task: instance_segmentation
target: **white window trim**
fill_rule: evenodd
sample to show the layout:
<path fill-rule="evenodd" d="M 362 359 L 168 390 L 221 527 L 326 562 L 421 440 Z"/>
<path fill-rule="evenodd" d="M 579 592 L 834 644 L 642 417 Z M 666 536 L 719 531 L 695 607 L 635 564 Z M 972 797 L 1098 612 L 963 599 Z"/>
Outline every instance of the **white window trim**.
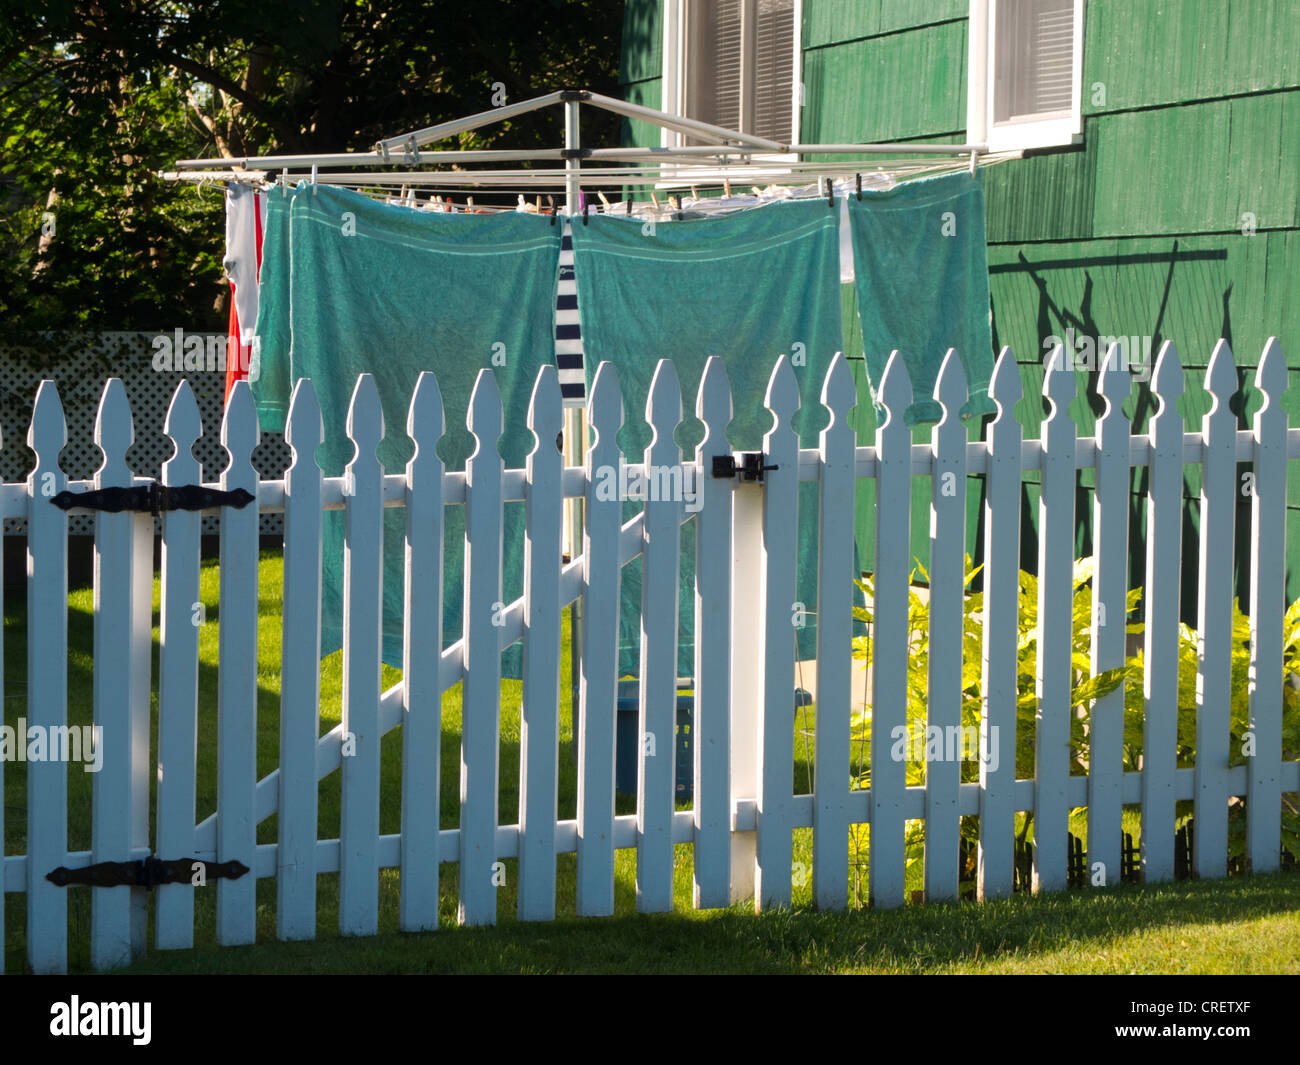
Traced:
<path fill-rule="evenodd" d="M 689 24 L 688 6 L 693 0 L 663 0 L 663 60 L 661 90 L 661 111 L 681 117 L 685 94 L 687 45 L 683 28 Z M 793 48 L 794 52 L 791 103 L 791 144 L 799 144 L 803 96 L 802 73 L 802 0 L 794 0 L 793 27 Z M 723 174 L 717 167 L 682 165 L 661 167 L 661 179 L 655 187 L 676 188 L 695 182 L 720 178 Z M 749 156 L 751 161 L 761 163 L 798 162 L 798 153 L 778 154 L 755 153 Z M 680 147 L 685 137 L 678 131 L 662 128 L 660 140 L 660 147 Z"/>
<path fill-rule="evenodd" d="M 1070 145 L 1081 141 L 1083 130 L 1081 104 L 1082 97 L 1084 16 L 1085 0 L 1074 0 L 1071 109 L 1039 118 L 994 122 L 993 78 L 989 75 L 995 64 L 996 45 L 995 32 L 998 0 L 971 0 L 969 28 L 969 67 L 967 137 L 968 143 L 986 143 L 991 151 L 998 152 Z"/>

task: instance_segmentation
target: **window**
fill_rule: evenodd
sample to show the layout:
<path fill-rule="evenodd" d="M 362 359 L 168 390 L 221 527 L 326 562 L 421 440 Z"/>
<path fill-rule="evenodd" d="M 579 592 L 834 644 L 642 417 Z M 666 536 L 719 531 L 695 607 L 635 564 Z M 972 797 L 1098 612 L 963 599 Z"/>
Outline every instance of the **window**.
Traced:
<path fill-rule="evenodd" d="M 974 142 L 985 140 L 993 151 L 999 151 L 1072 144 L 1082 132 L 1080 97 L 1082 74 L 1083 0 L 972 0 L 970 28 L 970 104 L 968 108 L 968 136 Z"/>
<path fill-rule="evenodd" d="M 799 98 L 798 65 L 801 6 L 799 0 L 665 0 L 663 110 L 789 145 L 797 139 Z M 705 142 L 665 130 L 664 146 Z"/>

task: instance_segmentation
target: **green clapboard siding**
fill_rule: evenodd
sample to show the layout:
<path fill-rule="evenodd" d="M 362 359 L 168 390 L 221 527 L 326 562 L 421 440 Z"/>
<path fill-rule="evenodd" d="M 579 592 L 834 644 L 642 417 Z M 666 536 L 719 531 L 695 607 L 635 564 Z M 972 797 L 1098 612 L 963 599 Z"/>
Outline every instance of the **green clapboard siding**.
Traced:
<path fill-rule="evenodd" d="M 662 77 L 662 0 L 624 0 L 624 14 L 621 45 L 620 70 L 620 82 L 626 84 Z"/>
<path fill-rule="evenodd" d="M 1089 0 L 1086 9 L 1083 96 L 1084 114 L 1147 107 L 1300 86 L 1300 18 L 1296 18 L 1296 0 L 1180 0 Z"/>
<path fill-rule="evenodd" d="M 1245 97 L 1086 118 L 1083 146 L 1047 152 L 991 167 L 986 180 L 987 230 L 990 243 L 1240 231 L 1252 214 L 1256 229 L 1293 228 L 1299 220 L 1300 172 L 1295 153 L 1279 152 L 1279 145 L 1300 145 L 1300 89 Z"/>
<path fill-rule="evenodd" d="M 643 146 L 658 147 L 661 142 L 661 128 L 644 120 L 624 117 L 622 125 L 622 144 L 630 146 Z M 623 98 L 628 102 L 657 109 L 661 106 L 661 78 L 623 86 Z"/>
<path fill-rule="evenodd" d="M 927 0 L 919 4 L 914 0 L 804 0 L 802 38 L 803 48 L 810 48 L 893 32 L 955 19 L 966 19 L 969 8 L 968 0 Z"/>
<path fill-rule="evenodd" d="M 804 53 L 805 104 L 800 136 L 805 143 L 865 143 L 956 132 L 965 128 L 966 23 L 950 22 L 911 31 L 815 49 Z"/>

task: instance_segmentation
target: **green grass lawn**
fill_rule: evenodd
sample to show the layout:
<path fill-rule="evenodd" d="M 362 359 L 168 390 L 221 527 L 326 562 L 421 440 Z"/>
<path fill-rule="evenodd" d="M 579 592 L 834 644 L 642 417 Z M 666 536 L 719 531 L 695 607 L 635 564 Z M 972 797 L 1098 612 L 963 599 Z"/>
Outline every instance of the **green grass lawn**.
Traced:
<path fill-rule="evenodd" d="M 855 909 L 841 915 L 811 912 L 812 830 L 796 830 L 794 860 L 810 872 L 802 884 L 796 875 L 792 911 L 754 916 L 750 905 L 699 914 L 691 909 L 691 847 L 677 846 L 674 915 L 635 916 L 635 850 L 617 852 L 616 915 L 613 919 L 575 919 L 575 855 L 558 856 L 557 922 L 530 926 L 515 921 L 516 862 L 508 859 L 495 930 L 455 928 L 457 865 L 441 866 L 440 932 L 408 936 L 397 931 L 399 880 L 396 869 L 380 872 L 379 937 L 349 940 L 338 936 L 338 875 L 319 876 L 318 941 L 312 945 L 275 942 L 275 881 L 258 881 L 258 945 L 246 949 L 215 948 L 215 891 L 197 891 L 194 951 L 149 953 L 132 971 L 259 972 L 587 971 L 1170 972 L 1300 971 L 1300 878 L 1291 874 L 1220 882 L 1120 888 L 984 905 L 909 906 L 892 913 Z M 278 765 L 278 731 L 282 565 L 278 552 L 262 553 L 258 672 L 259 776 Z M 216 562 L 204 564 L 200 586 L 207 619 L 200 631 L 198 819 L 214 813 L 216 798 L 216 667 L 220 624 Z M 90 723 L 93 638 L 92 592 L 81 588 L 69 596 L 69 723 Z M 520 723 L 520 682 L 502 682 L 499 802 L 503 823 L 517 821 Z M 25 711 L 26 636 L 23 597 L 10 594 L 5 609 L 5 720 L 12 725 Z M 443 697 L 441 827 L 459 825 L 460 686 Z M 569 692 L 569 643 L 566 611 L 561 670 L 559 817 L 576 817 L 576 773 Z M 382 740 L 381 833 L 397 833 L 400 826 L 400 728 Z M 5 851 L 25 853 L 25 775 L 16 764 L 5 773 Z M 69 850 L 90 848 L 91 773 L 69 772 Z M 69 891 L 70 969 L 88 970 L 89 888 Z M 341 718 L 341 653 L 321 662 L 321 732 L 329 731 Z M 795 715 L 795 792 L 809 792 L 815 706 Z M 23 969 L 25 895 L 6 895 L 7 971 Z M 333 773 L 320 783 L 319 839 L 337 838 L 340 809 L 339 774 Z M 850 842 L 850 898 L 864 897 L 865 827 Z M 258 842 L 276 842 L 275 816 L 259 825 Z M 618 813 L 635 813 L 634 797 L 619 795 Z M 908 888 L 921 887 L 919 863 L 908 871 Z M 385 688 L 400 679 L 400 672 L 384 667 Z"/>

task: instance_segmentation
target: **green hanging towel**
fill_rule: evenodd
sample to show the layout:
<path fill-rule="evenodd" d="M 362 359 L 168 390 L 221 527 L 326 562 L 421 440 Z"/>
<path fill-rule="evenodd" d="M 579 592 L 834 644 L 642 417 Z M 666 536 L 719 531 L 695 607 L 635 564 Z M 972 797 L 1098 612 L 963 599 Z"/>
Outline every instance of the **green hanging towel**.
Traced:
<path fill-rule="evenodd" d="M 451 471 L 462 470 L 475 444 L 464 423 L 470 396 L 480 369 L 494 369 L 504 406 L 504 434 L 497 445 L 508 469 L 523 467 L 535 441 L 527 426 L 528 405 L 539 368 L 554 361 L 554 310 L 561 229 L 543 217 L 508 212 L 489 214 L 443 214 L 386 205 L 346 189 L 300 185 L 291 200 L 287 245 L 264 244 L 262 291 L 275 293 L 288 269 L 290 348 L 282 349 L 284 307 L 273 295 L 268 313 L 258 312 L 261 362 L 254 391 L 265 428 L 281 428 L 292 383 L 310 376 L 322 408 L 326 438 L 318 456 L 326 476 L 341 476 L 355 449 L 346 436 L 347 411 L 358 373 L 372 373 L 378 386 L 386 431 L 377 453 L 387 473 L 402 473 L 414 449 L 404 430 L 412 391 L 421 370 L 436 373 L 444 404 L 446 433 L 437 449 Z M 384 509 L 384 662 L 401 667 L 405 509 Z M 325 512 L 322 608 L 322 655 L 342 647 L 343 513 Z M 464 507 L 447 507 L 444 541 L 444 645 L 459 639 L 462 624 Z M 504 509 L 503 602 L 522 595 L 523 503 L 507 503 Z M 517 642 L 502 660 L 507 675 L 519 676 L 520 648 Z M 277 231 L 269 218 L 267 239 Z"/>
<path fill-rule="evenodd" d="M 949 347 L 958 351 L 971 391 L 962 416 L 979 416 L 997 411 L 987 392 L 993 366 L 982 172 L 973 177 L 964 172 L 906 182 L 886 191 L 863 191 L 861 198 L 849 196 L 848 209 L 865 364 L 872 392 L 877 395 L 890 352 L 899 349 L 910 377 L 915 401 L 905 414 L 907 424 L 939 421 L 943 410 L 932 398 L 940 366 Z"/>
<path fill-rule="evenodd" d="M 828 417 L 819 397 L 827 369 L 841 344 L 838 232 L 839 212 L 821 199 L 779 203 L 722 217 L 654 223 L 612 215 L 592 217 L 571 227 L 588 391 L 601 360 L 615 364 L 624 398 L 625 424 L 619 438 L 627 463 L 640 463 L 651 434 L 644 416 L 649 387 L 659 358 L 672 358 L 681 385 L 685 425 L 676 434 L 688 461 L 704 432 L 693 412 L 699 383 L 708 356 L 723 357 L 732 387 L 734 416 L 728 434 L 732 450 L 759 450 L 772 420 L 763 403 L 769 377 L 781 353 L 790 357 L 799 384 L 801 404 L 795 423 L 802 447 L 814 447 Z M 805 627 L 797 629 L 800 658 L 814 657 L 818 486 L 808 481 L 800 486 L 797 592 L 807 611 Z M 679 608 L 679 675 L 693 675 L 694 522 L 683 525 Z M 640 559 L 622 569 L 620 667 L 622 674 L 639 672 Z M 625 520 L 637 513 L 638 503 L 628 503 Z"/>

